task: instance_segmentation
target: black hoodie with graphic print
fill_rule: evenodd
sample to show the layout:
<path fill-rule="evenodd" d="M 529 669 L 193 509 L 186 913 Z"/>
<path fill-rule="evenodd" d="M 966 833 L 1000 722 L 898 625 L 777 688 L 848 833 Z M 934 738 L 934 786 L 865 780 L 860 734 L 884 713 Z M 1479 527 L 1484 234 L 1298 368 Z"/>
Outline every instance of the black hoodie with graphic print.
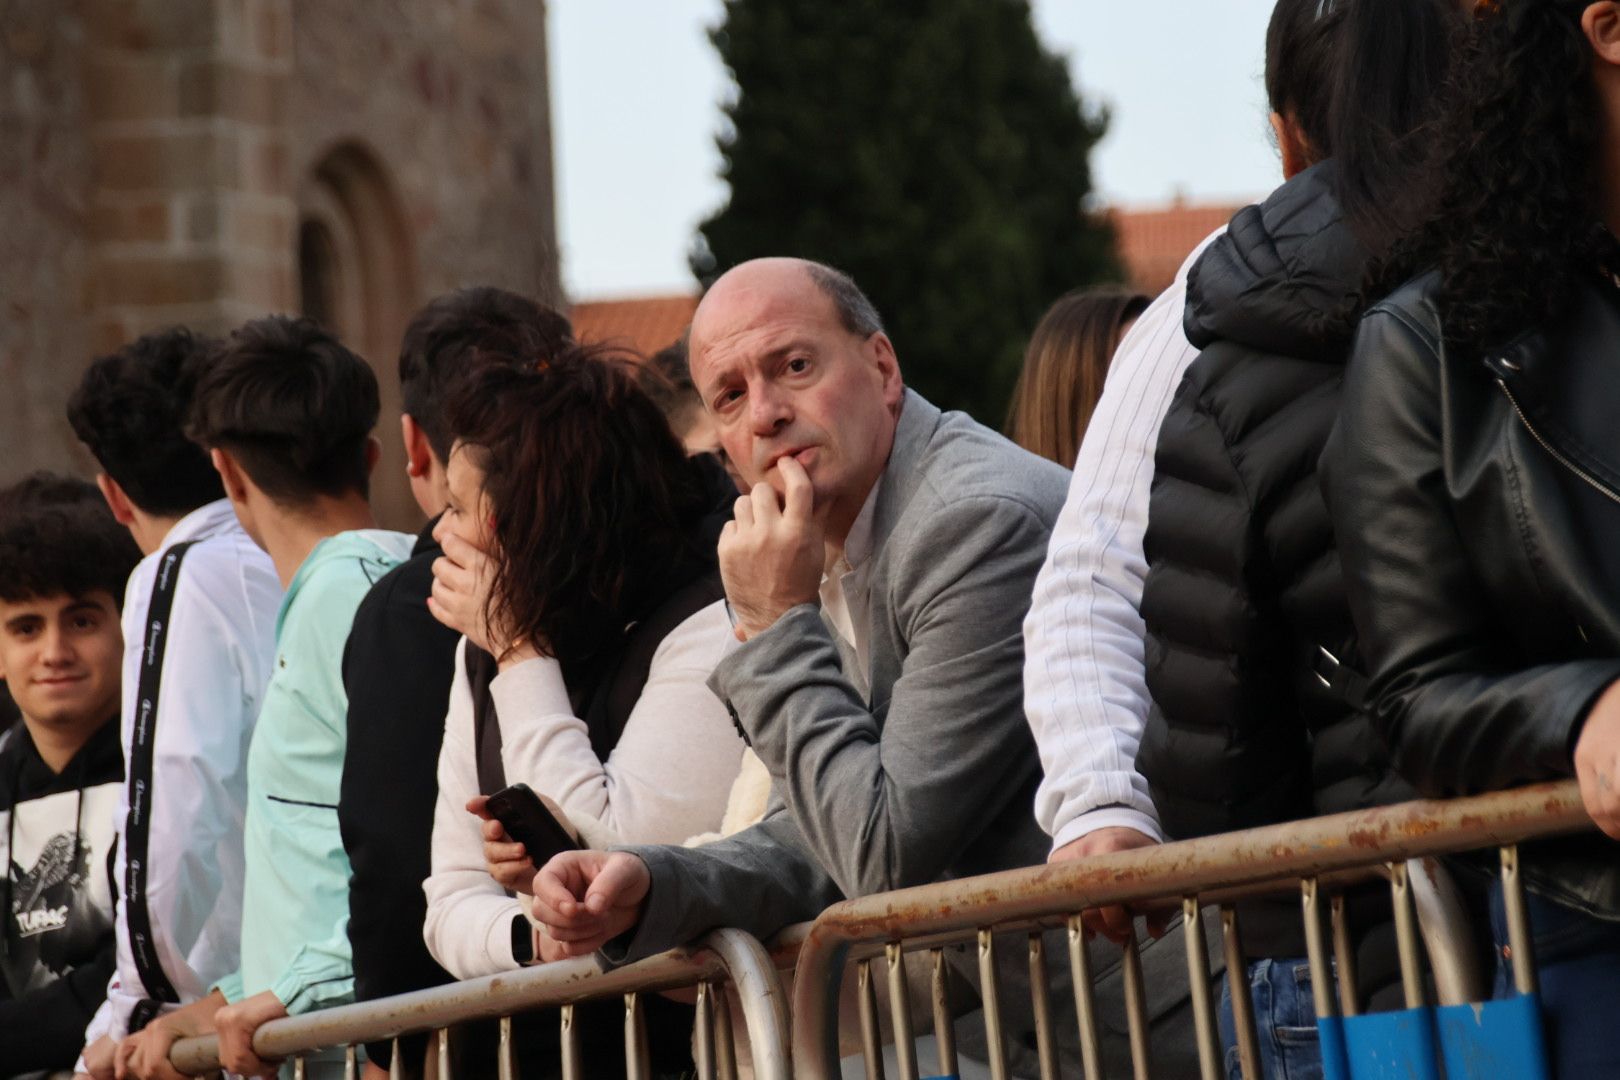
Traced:
<path fill-rule="evenodd" d="M 25 724 L 18 724 L 0 739 L 0 863 L 6 870 L 0 893 L 0 1078 L 38 1070 L 71 1070 L 82 1048 L 85 1028 L 103 1001 L 116 958 L 111 865 L 115 815 L 124 776 L 118 722 L 114 716 L 91 737 L 59 775 L 53 772 L 39 754 Z"/>

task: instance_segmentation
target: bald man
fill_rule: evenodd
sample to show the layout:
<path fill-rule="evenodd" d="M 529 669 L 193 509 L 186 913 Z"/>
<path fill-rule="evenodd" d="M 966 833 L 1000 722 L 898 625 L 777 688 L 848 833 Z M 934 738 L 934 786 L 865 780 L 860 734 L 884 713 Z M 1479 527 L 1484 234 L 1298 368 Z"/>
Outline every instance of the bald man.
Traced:
<path fill-rule="evenodd" d="M 558 856 L 536 874 L 534 907 L 548 960 L 602 950 L 615 962 L 641 958 L 726 924 L 766 936 L 840 899 L 1044 862 L 1049 843 L 1031 813 L 1041 769 L 1023 711 L 1023 619 L 1067 485 L 1068 472 L 1021 449 L 960 413 L 943 413 L 903 384 L 896 354 L 873 305 L 847 276 L 816 263 L 766 258 L 740 265 L 715 282 L 695 313 L 690 339 L 691 374 L 728 455 L 749 486 L 719 544 L 720 563 L 737 643 L 710 680 L 772 776 L 775 795 L 765 821 L 729 839 L 700 849 L 641 847 Z M 1013 1016 L 1010 1053 L 1035 1046 L 1030 1016 Z M 977 1028 L 964 1025 L 963 1048 L 971 1050 Z"/>

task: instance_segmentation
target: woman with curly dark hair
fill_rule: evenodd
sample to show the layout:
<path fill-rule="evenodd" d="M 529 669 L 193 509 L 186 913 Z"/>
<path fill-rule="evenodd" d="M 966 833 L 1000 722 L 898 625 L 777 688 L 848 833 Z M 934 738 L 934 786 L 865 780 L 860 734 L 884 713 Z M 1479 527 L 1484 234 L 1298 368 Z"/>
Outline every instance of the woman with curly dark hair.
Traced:
<path fill-rule="evenodd" d="M 449 506 L 436 531 L 445 547 L 430 605 L 437 616 L 467 635 L 469 658 L 457 669 L 441 762 L 441 812 L 435 826 L 435 879 L 441 878 L 441 840 L 468 829 L 461 803 L 497 784 L 487 774 L 496 766 L 553 802 L 590 847 L 625 842 L 678 842 L 718 825 L 744 748 L 726 711 L 705 684 L 730 635 L 714 558 L 725 499 L 700 463 L 689 460 L 653 401 L 637 385 L 628 362 L 581 346 L 529 370 L 493 366 L 468 377 L 449 401 L 448 420 L 456 440 L 448 465 Z M 495 970 L 483 937 L 437 899 L 438 885 L 430 879 L 429 939 L 444 966 L 462 978 Z M 497 850 L 495 887 L 527 892 L 534 870 L 520 853 Z M 486 693 L 499 720 L 495 757 L 480 742 L 474 715 Z M 481 872 L 485 863 L 477 841 L 469 847 Z"/>
<path fill-rule="evenodd" d="M 1423 793 L 1447 797 L 1572 776 L 1603 833 L 1527 846 L 1522 857 L 1554 1062 L 1561 1077 L 1620 1076 L 1620 1046 L 1607 1031 L 1620 1006 L 1620 849 L 1611 838 L 1620 837 L 1620 448 L 1614 418 L 1620 410 L 1620 241 L 1620 3 L 1579 0 L 1502 0 L 1479 5 L 1435 129 L 1431 214 L 1399 251 L 1384 276 L 1424 271 L 1372 308 L 1359 327 L 1339 424 L 1321 462 L 1376 723 L 1387 736 L 1396 768 Z M 1499 894 L 1492 911 L 1499 945 L 1505 938 Z"/>
<path fill-rule="evenodd" d="M 735 493 L 724 474 L 706 458 L 689 459 L 653 400 L 639 387 L 631 362 L 597 348 L 573 347 L 530 368 L 491 364 L 467 376 L 449 396 L 446 417 L 455 442 L 447 465 L 449 505 L 434 534 L 443 547 L 429 609 L 467 637 L 458 656 L 441 754 L 425 938 L 437 961 L 459 978 L 493 974 L 534 960 L 537 945 L 519 899 L 550 852 L 530 852 L 511 840 L 485 810 L 485 797 L 511 783 L 527 783 L 587 847 L 627 843 L 676 843 L 719 827 L 745 749 L 732 720 L 705 683 L 731 636 L 716 564 L 716 543 Z M 655 1042 L 680 1058 L 687 1052 L 690 1012 L 683 1031 Z M 620 1020 L 600 1018 L 604 1037 Z"/>

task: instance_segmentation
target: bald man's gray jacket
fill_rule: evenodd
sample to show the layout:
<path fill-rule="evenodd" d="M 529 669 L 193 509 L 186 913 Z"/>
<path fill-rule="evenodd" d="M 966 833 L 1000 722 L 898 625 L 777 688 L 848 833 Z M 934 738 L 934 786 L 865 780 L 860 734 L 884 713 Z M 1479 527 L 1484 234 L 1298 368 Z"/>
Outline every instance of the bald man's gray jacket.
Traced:
<path fill-rule="evenodd" d="M 813 604 L 798 605 L 720 663 L 709 684 L 726 703 L 773 778 L 773 809 L 760 825 L 703 848 L 631 847 L 652 869 L 652 888 L 637 930 L 609 946 L 610 960 L 636 959 L 688 941 L 717 926 L 735 926 L 763 937 L 813 916 L 838 899 L 1041 863 L 1050 847 L 1031 810 L 1041 767 L 1023 709 L 1023 620 L 1068 483 L 1067 470 L 1026 452 L 961 413 L 944 413 L 908 390 L 874 509 L 867 605 L 850 616 L 869 647 L 870 691 L 858 689 L 856 657 Z M 1027 969 L 1022 950 L 1008 950 L 1007 975 Z M 1017 1023 L 1011 1033 L 1015 1042 L 1032 1033 Z M 1180 951 L 1164 950 L 1179 966 Z"/>

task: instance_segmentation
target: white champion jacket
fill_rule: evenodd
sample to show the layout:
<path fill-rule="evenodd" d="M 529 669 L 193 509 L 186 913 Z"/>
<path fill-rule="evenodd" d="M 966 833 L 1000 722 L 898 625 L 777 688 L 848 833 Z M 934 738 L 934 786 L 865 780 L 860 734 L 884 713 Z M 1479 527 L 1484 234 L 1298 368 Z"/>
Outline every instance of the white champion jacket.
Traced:
<path fill-rule="evenodd" d="M 247 792 L 246 763 L 250 739 L 274 658 L 274 632 L 282 591 L 272 563 L 241 528 L 227 500 L 197 508 L 175 525 L 158 550 L 138 564 L 128 583 L 123 613 L 125 643 L 120 729 L 127 776 L 113 815 L 119 843 L 114 871 L 119 895 L 116 914 L 118 958 L 106 1001 L 86 1031 L 86 1047 L 105 1034 L 117 1040 L 126 1034 L 132 1009 L 147 995 L 131 947 L 127 881 L 129 848 L 126 833 L 131 784 L 140 781 L 130 768 L 141 661 L 148 637 L 154 581 L 164 551 L 181 542 L 194 542 L 181 561 L 167 627 L 153 745 L 149 837 L 142 869 L 155 950 L 165 974 L 184 1003 L 206 995 L 215 981 L 238 967 L 243 887 L 243 826 Z"/>

